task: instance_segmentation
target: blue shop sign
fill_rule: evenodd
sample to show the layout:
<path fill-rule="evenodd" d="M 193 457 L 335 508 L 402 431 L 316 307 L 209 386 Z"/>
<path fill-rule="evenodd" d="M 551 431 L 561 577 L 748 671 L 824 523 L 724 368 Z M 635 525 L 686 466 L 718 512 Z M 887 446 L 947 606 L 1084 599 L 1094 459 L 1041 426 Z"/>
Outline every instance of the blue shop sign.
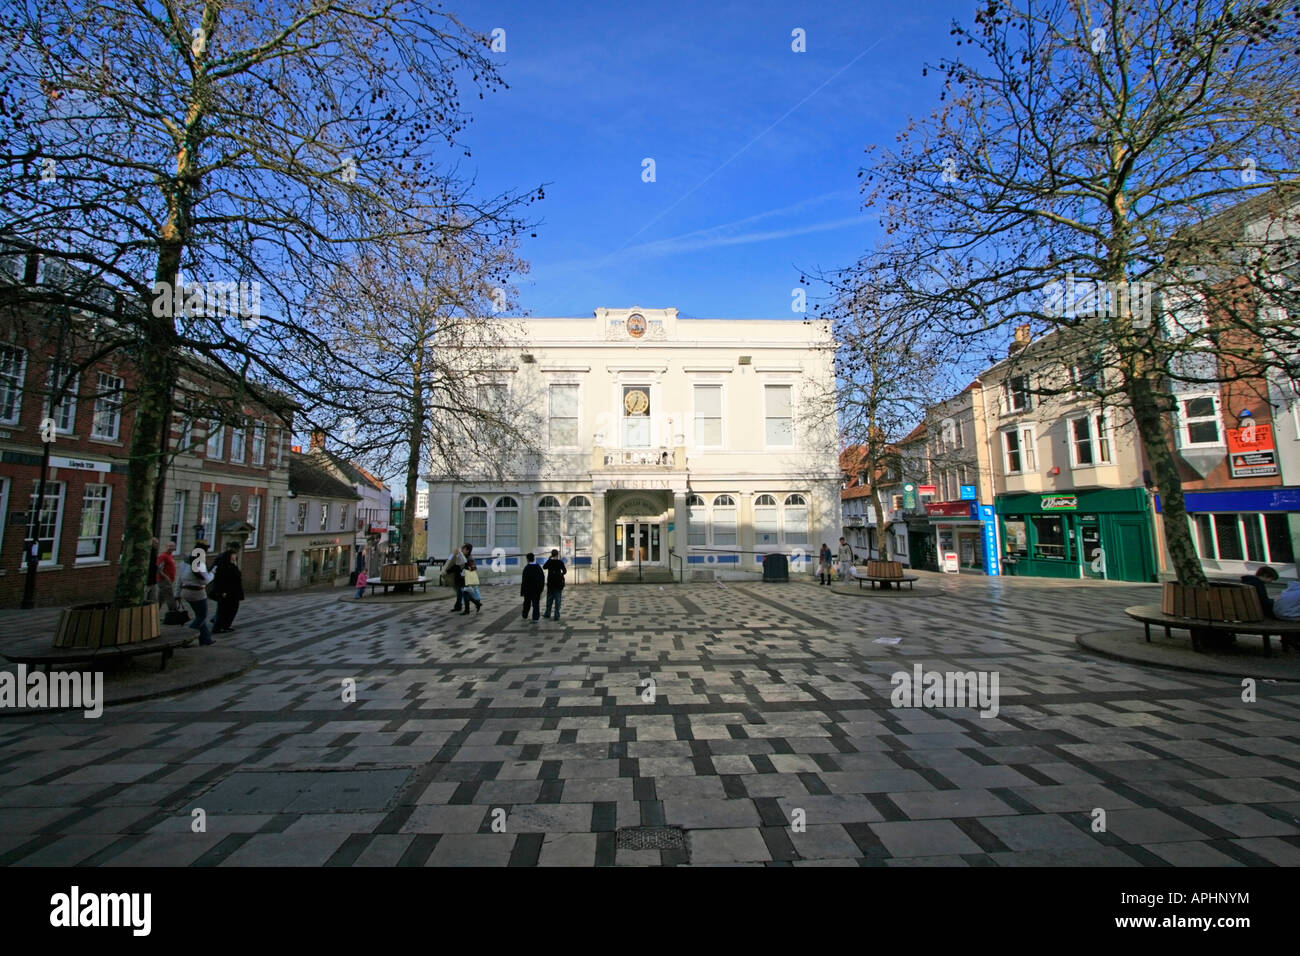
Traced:
<path fill-rule="evenodd" d="M 1185 510 L 1190 513 L 1300 512 L 1300 487 L 1271 488 L 1197 492 L 1184 492 Z M 1161 499 L 1157 493 L 1155 500 L 1157 513 L 1162 513 Z"/>
<path fill-rule="evenodd" d="M 976 500 L 977 496 L 977 490 L 975 485 L 960 485 L 960 500 Z"/>
<path fill-rule="evenodd" d="M 978 515 L 982 524 L 984 557 L 984 565 L 989 576 L 1000 576 L 999 556 L 997 542 L 996 521 L 994 505 L 982 505 L 978 505 Z"/>

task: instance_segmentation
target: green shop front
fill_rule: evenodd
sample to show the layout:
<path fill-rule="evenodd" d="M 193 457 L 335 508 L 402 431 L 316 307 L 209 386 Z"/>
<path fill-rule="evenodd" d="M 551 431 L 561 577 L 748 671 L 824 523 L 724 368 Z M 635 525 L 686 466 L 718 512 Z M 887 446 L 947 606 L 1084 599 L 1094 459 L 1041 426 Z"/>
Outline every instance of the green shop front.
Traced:
<path fill-rule="evenodd" d="M 1024 576 L 1107 579 L 1149 583 L 1157 580 L 1153 527 L 1148 496 L 1143 488 L 1047 493 L 1025 493 L 998 496 L 995 502 L 1004 545 L 1004 573 Z"/>

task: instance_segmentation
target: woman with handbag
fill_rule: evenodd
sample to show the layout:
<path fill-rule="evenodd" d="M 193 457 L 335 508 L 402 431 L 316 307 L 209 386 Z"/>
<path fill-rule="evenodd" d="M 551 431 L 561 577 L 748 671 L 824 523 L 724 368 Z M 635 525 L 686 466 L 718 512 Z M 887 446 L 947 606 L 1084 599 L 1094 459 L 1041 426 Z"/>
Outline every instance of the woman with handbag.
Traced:
<path fill-rule="evenodd" d="M 213 576 L 207 571 L 205 563 L 206 547 L 201 544 L 196 547 L 194 557 L 190 562 L 182 566 L 180 576 L 181 587 L 180 596 L 189 603 L 195 614 L 195 618 L 188 626 L 198 631 L 200 645 L 208 646 L 214 643 L 209 625 L 207 612 L 208 608 L 207 586 L 211 583 Z"/>

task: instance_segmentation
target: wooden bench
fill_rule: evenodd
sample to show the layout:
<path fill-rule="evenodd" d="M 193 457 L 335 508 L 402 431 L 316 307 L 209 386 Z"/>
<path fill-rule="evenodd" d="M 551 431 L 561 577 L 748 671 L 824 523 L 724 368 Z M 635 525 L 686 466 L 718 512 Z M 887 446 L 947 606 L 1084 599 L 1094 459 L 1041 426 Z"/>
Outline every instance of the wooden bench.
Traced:
<path fill-rule="evenodd" d="M 197 633 L 187 628 L 175 627 L 166 630 L 178 632 L 139 642 L 97 647 L 52 647 L 44 640 L 12 646 L 0 651 L 0 655 L 13 663 L 42 666 L 45 673 L 49 673 L 51 665 L 62 665 L 83 662 L 93 665 L 99 663 L 155 653 L 161 653 L 160 671 L 164 670 L 175 649 L 197 640 Z"/>
<path fill-rule="evenodd" d="M 412 591 L 417 584 L 423 592 L 427 593 L 427 585 L 431 580 L 427 577 L 418 577 L 412 580 L 402 581 L 368 581 L 367 586 L 373 595 L 376 588 L 383 588 L 383 593 L 387 594 L 388 588 L 394 588 L 399 592 Z"/>
<path fill-rule="evenodd" d="M 1151 624 L 1164 627 L 1165 637 L 1172 637 L 1171 629 L 1176 628 L 1189 631 L 1194 650 L 1200 651 L 1200 635 L 1205 632 L 1228 634 L 1253 634 L 1262 636 L 1265 656 L 1271 656 L 1270 637 L 1276 635 L 1285 643 L 1293 639 L 1300 639 L 1300 621 L 1284 621 L 1271 618 L 1254 621 L 1222 621 L 1188 617 L 1166 613 L 1161 605 L 1139 605 L 1126 608 L 1125 615 L 1144 624 L 1146 641 L 1151 643 Z"/>
<path fill-rule="evenodd" d="M 892 585 L 900 588 L 906 582 L 911 589 L 918 576 L 905 576 L 901 563 L 892 561 L 869 560 L 865 567 L 865 571 L 861 571 L 857 565 L 850 568 L 850 575 L 857 580 L 861 589 L 863 582 L 870 582 L 873 590 L 879 583 L 884 590 Z"/>

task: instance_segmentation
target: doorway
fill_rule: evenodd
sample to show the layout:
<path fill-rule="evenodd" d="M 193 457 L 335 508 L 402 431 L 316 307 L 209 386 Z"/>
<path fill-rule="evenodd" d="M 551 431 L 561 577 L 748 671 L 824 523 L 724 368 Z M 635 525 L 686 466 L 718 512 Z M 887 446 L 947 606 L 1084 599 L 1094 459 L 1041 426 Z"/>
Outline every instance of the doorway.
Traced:
<path fill-rule="evenodd" d="M 617 567 L 633 567 L 639 564 L 662 564 L 662 523 L 621 519 L 615 523 L 615 561 Z"/>

